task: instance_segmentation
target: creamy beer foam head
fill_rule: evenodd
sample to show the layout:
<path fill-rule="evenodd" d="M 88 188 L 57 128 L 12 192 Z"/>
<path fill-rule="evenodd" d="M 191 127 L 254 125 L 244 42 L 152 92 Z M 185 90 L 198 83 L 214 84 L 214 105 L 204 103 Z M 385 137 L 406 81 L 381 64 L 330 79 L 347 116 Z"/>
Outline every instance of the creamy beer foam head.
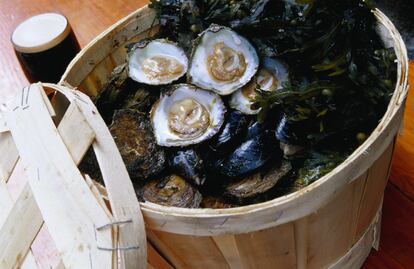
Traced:
<path fill-rule="evenodd" d="M 55 46 L 64 40 L 70 32 L 71 28 L 65 16 L 55 13 L 45 13 L 30 18 L 18 25 L 12 35 L 12 42 L 16 50 L 23 53 L 34 53 L 47 50 Z"/>

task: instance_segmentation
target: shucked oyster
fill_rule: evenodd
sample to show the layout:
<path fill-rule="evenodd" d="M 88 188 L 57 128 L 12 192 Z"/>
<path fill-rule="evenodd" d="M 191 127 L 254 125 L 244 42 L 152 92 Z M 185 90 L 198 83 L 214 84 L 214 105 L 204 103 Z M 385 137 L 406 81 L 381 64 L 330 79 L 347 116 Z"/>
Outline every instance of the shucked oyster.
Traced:
<path fill-rule="evenodd" d="M 239 110 L 245 114 L 252 115 L 260 113 L 260 109 L 252 109 L 251 107 L 258 91 L 266 91 L 268 92 L 275 91 L 282 88 L 283 83 L 288 82 L 288 71 L 285 65 L 280 61 L 275 59 L 269 58 L 265 58 L 263 62 L 263 67 L 259 70 L 254 78 L 246 85 L 232 94 L 230 102 L 230 106 L 235 109 Z"/>
<path fill-rule="evenodd" d="M 187 72 L 188 62 L 185 52 L 174 43 L 161 39 L 150 41 L 146 41 L 138 43 L 134 46 L 129 56 L 129 76 L 136 81 L 147 84 L 154 85 L 163 85 L 168 84 L 180 78 Z"/>
<path fill-rule="evenodd" d="M 202 88 L 214 91 L 221 95 L 228 95 L 249 82 L 256 72 L 259 64 L 259 60 L 256 51 L 249 41 L 228 28 L 216 25 L 213 25 L 204 32 L 203 32 L 199 38 L 197 47 L 193 51 L 188 76 L 189 82 Z"/>
<path fill-rule="evenodd" d="M 217 95 L 211 92 L 199 89 L 190 85 L 184 84 L 178 84 L 160 98 L 153 106 L 150 113 L 155 136 L 157 143 L 162 146 L 185 146 L 199 143 L 211 137 L 217 133 L 223 123 L 226 110 L 221 98 Z"/>

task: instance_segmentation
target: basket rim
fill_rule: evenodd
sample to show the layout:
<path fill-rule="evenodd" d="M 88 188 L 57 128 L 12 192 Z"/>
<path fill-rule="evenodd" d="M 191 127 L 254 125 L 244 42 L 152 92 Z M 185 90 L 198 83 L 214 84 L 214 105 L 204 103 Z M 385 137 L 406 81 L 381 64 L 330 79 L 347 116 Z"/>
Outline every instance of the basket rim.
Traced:
<path fill-rule="evenodd" d="M 385 144 L 379 140 L 380 136 L 391 141 L 399 128 L 408 90 L 408 59 L 406 47 L 399 32 L 387 16 L 378 9 L 372 11 L 377 18 L 379 23 L 385 27 L 393 41 L 398 61 L 398 77 L 395 90 L 383 118 L 365 142 L 361 145 L 343 162 L 333 170 L 313 183 L 300 190 L 265 202 L 232 208 L 220 209 L 192 209 L 163 206 L 148 202 L 141 202 L 141 209 L 147 222 L 147 226 L 151 228 L 174 233 L 204 235 L 216 235 L 230 232 L 237 233 L 241 231 L 248 232 L 276 226 L 312 213 L 317 209 L 321 199 L 309 199 L 310 202 L 303 203 L 309 197 L 320 195 L 324 197 L 329 197 L 359 176 L 384 152 L 385 148 L 379 144 Z M 128 21 L 141 14 L 153 12 L 147 5 L 137 10 L 109 28 L 87 45 L 69 65 L 59 84 L 69 84 L 65 82 L 73 71 L 74 64 L 80 59 L 84 52 L 92 47 L 101 39 L 120 29 Z M 273 223 L 263 223 L 243 230 L 234 223 L 255 218 L 259 215 L 275 214 L 280 213 Z M 219 221 L 225 219 L 226 224 L 219 227 L 214 224 L 202 225 L 200 220 L 215 219 Z M 284 215 L 285 210 L 292 206 L 297 213 L 291 216 Z M 169 227 L 165 224 L 170 221 L 179 222 L 185 227 L 181 228 L 176 225 Z M 352 177 L 343 175 L 346 170 Z M 365 166 L 358 165 L 361 161 L 365 162 Z M 371 150 L 374 148 L 381 148 L 381 150 Z"/>

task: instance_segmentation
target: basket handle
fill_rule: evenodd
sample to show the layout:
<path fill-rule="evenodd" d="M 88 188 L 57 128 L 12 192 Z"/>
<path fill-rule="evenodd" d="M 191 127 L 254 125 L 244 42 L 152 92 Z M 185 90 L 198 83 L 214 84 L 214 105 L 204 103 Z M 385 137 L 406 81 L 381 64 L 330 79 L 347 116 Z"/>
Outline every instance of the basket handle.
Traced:
<path fill-rule="evenodd" d="M 77 103 L 79 108 L 85 119 L 94 131 L 96 136 L 93 147 L 102 175 L 111 205 L 112 212 L 115 218 L 114 223 L 127 221 L 131 220 L 132 222 L 122 226 L 119 232 L 120 244 L 121 242 L 120 250 L 126 250 L 124 253 L 126 268 L 146 268 L 147 254 L 145 226 L 139 203 L 135 191 L 124 163 L 113 138 L 106 124 L 100 115 L 97 109 L 89 97 L 80 91 L 74 90 L 64 86 L 51 84 L 42 84 L 45 86 L 54 89 L 64 95 L 69 101 Z M 133 251 L 136 246 L 140 247 Z"/>
<path fill-rule="evenodd" d="M 40 83 L 23 90 L 14 103 L 16 107 L 11 109 L 1 117 L 0 123 L 8 126 L 0 131 L 10 130 L 22 161 L 28 165 L 30 177 L 29 183 L 44 219 L 61 254 L 65 266 L 69 268 L 83 268 L 92 264 L 97 268 L 110 268 L 111 263 L 117 264 L 116 254 L 120 254 L 126 268 L 146 268 L 146 245 L 144 225 L 138 202 L 124 165 L 110 134 L 96 110 L 89 98 L 69 89 L 54 85 L 47 85 L 68 97 L 70 104 L 60 123 L 58 132 L 51 118 L 55 113 Z M 109 167 L 116 170 L 110 173 L 102 171 L 110 199 L 113 217 L 103 210 L 86 183 L 76 166 L 92 142 L 100 165 L 108 164 L 108 158 L 113 163 Z M 118 230 L 121 218 L 128 221 Z M 99 229 L 110 223 L 109 229 Z M 119 233 L 120 245 L 117 244 L 117 233 Z M 103 131 L 95 129 L 103 127 Z M 73 251 L 78 248 L 79 252 Z"/>

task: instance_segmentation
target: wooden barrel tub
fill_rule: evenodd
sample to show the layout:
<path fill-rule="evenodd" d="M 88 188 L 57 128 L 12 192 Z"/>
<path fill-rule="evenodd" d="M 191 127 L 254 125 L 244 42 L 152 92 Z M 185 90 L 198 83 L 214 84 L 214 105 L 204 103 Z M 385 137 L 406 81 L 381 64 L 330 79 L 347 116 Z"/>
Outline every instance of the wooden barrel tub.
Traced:
<path fill-rule="evenodd" d="M 384 117 L 368 139 L 344 162 L 331 172 L 312 184 L 298 191 L 270 201 L 242 207 L 226 209 L 188 209 L 167 207 L 145 202 L 140 205 L 145 220 L 147 239 L 170 264 L 179 269 L 195 268 L 200 269 L 242 268 L 246 269 L 257 268 L 264 269 L 269 268 L 359 268 L 369 254 L 372 247 L 377 248 L 380 235 L 380 227 L 382 200 L 390 169 L 396 136 L 400 128 L 403 115 L 407 90 L 408 63 L 405 46 L 397 30 L 385 15 L 376 9 L 374 13 L 383 29 L 382 35 L 394 46 L 398 59 L 398 78 L 394 94 Z M 156 33 L 159 27 L 153 24 L 155 13 L 145 6 L 123 19 L 104 32 L 82 50 L 69 66 L 60 83 L 62 85 L 77 89 L 92 97 L 96 96 L 106 83 L 114 67 L 124 62 L 126 55 L 125 45 Z"/>

